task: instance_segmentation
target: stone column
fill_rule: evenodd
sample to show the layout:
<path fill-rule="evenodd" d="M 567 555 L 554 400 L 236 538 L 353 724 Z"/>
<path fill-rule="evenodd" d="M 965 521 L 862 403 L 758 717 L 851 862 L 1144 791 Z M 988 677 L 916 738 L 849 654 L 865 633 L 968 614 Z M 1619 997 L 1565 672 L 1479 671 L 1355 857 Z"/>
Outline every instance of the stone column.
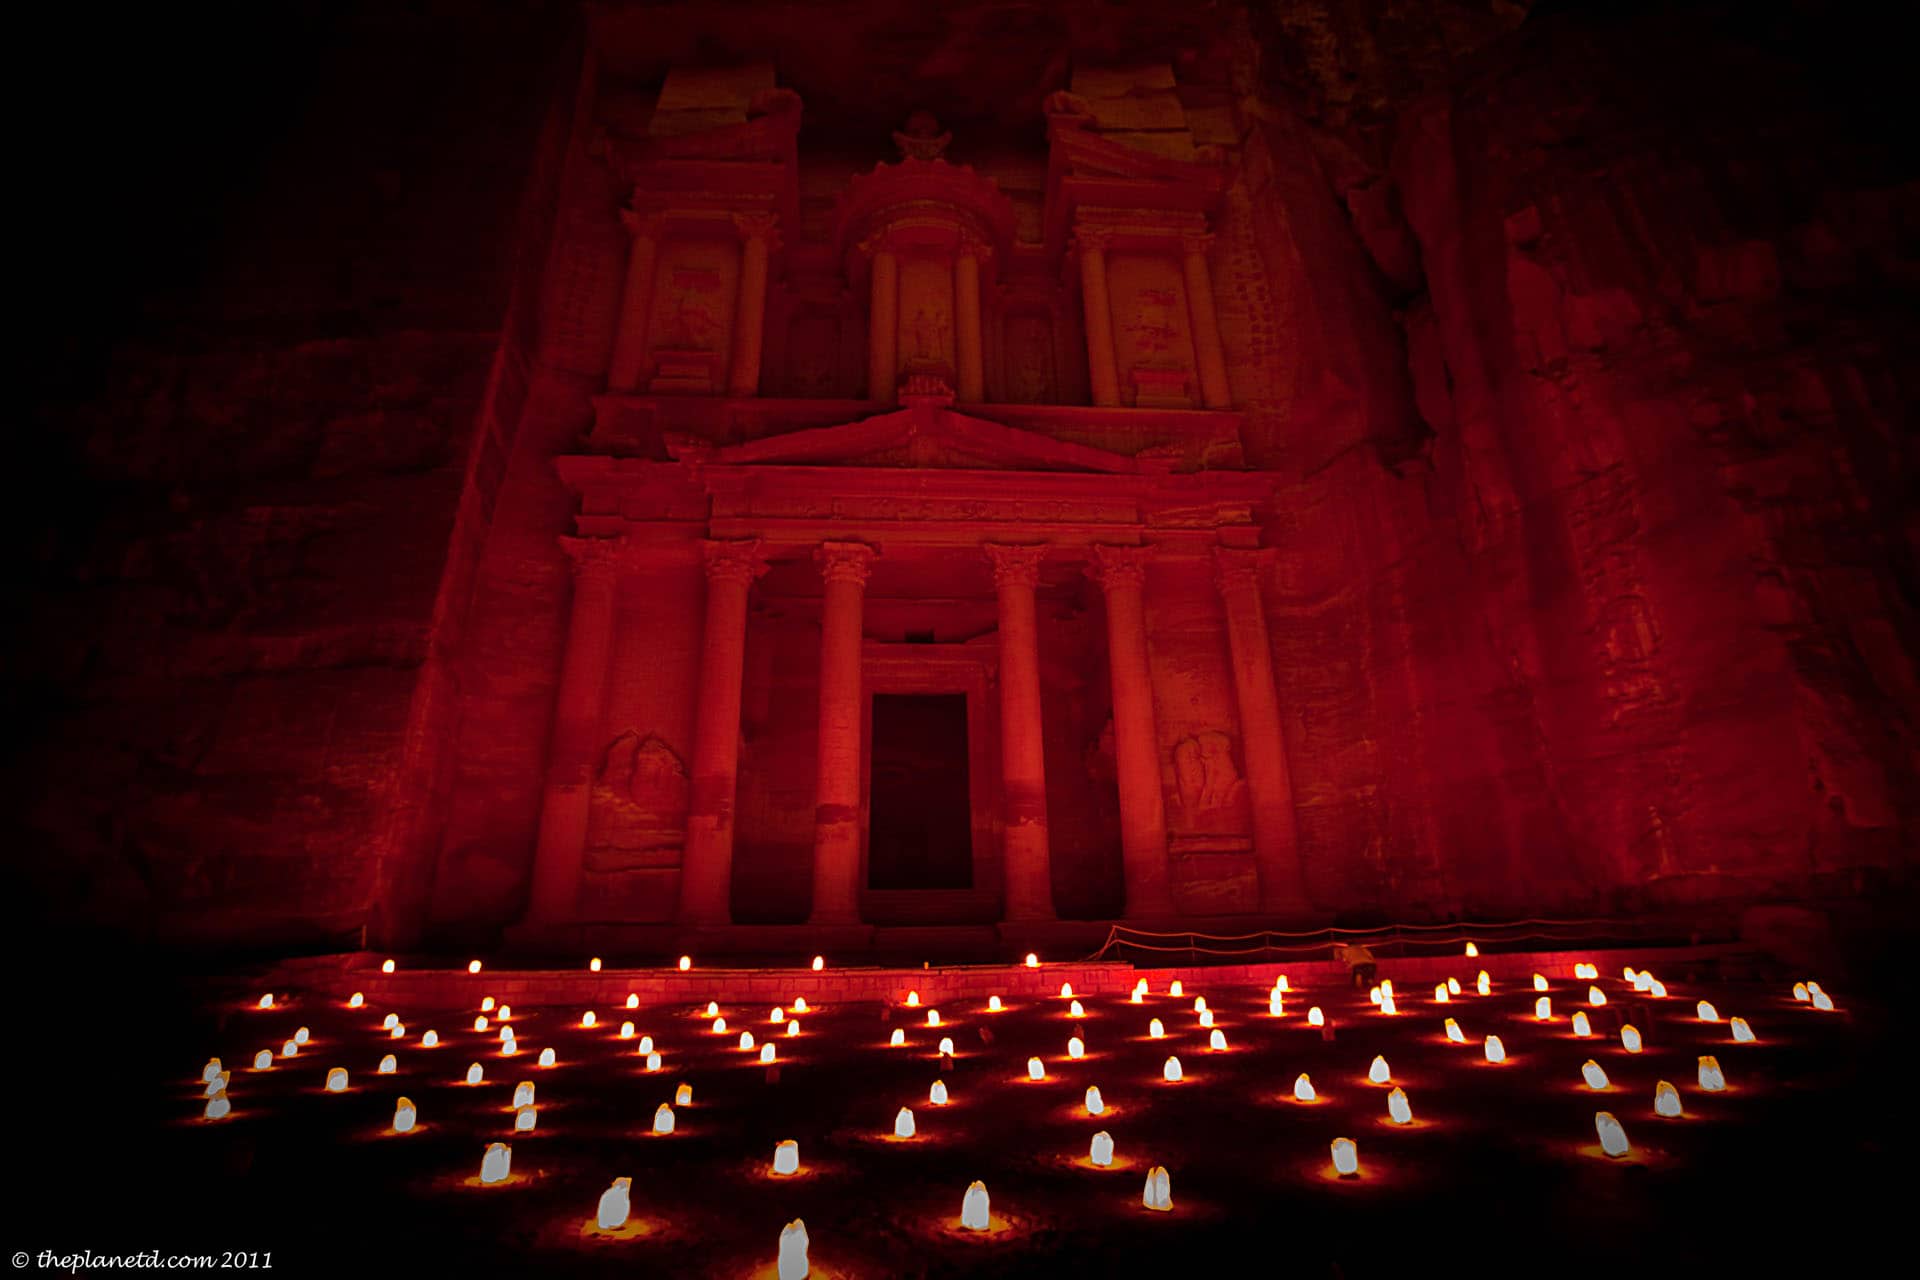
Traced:
<path fill-rule="evenodd" d="M 1303 913 L 1309 908 L 1297 848 L 1295 817 L 1268 635 L 1257 574 L 1263 555 L 1256 549 L 1214 549 L 1215 582 L 1225 605 L 1228 639 L 1241 728 L 1241 743 L 1252 815 L 1254 847 L 1262 911 Z"/>
<path fill-rule="evenodd" d="M 618 556 L 622 544 L 609 540 L 561 538 L 561 544 L 573 563 L 573 597 L 557 692 L 536 846 L 528 921 L 541 924 L 571 921 L 576 917 L 583 870 L 593 766 L 599 743 L 602 706 L 614 630 Z"/>
<path fill-rule="evenodd" d="M 1227 409 L 1231 407 L 1231 394 L 1226 371 L 1206 252 L 1212 236 L 1192 232 L 1182 237 L 1184 277 L 1189 309 L 1190 326 L 1197 359 L 1204 406 L 1209 409 Z"/>
<path fill-rule="evenodd" d="M 703 656 L 697 694 L 689 816 L 683 857 L 679 917 L 684 925 L 721 925 L 730 920 L 729 899 L 748 595 L 751 582 L 766 570 L 757 540 L 705 542 L 706 598 Z"/>
<path fill-rule="evenodd" d="M 622 220 L 632 238 L 614 350 L 608 380 L 609 389 L 618 393 L 638 390 L 647 362 L 647 345 L 659 228 L 658 218 L 628 210 L 621 213 Z"/>
<path fill-rule="evenodd" d="M 1146 546 L 1115 546 L 1094 544 L 1089 573 L 1105 592 L 1125 888 L 1125 914 L 1132 919 L 1173 915 L 1168 873 L 1166 821 L 1149 663 L 1144 598 L 1145 569 L 1153 550 Z"/>
<path fill-rule="evenodd" d="M 860 776 L 863 711 L 862 694 L 863 595 L 875 551 L 861 543 L 827 542 L 815 551 L 824 579 L 820 666 L 819 715 L 812 910 L 810 924 L 857 924 L 860 859 Z"/>
<path fill-rule="evenodd" d="M 1052 902 L 1035 592 L 1040 564 L 1047 550 L 1044 546 L 987 544 L 984 551 L 993 565 L 998 598 L 1003 788 L 1005 795 L 1004 877 L 1006 919 L 1011 922 L 1053 919 Z"/>
<path fill-rule="evenodd" d="M 1092 397 L 1095 406 L 1119 406 L 1120 398 L 1106 270 L 1106 250 L 1110 238 L 1103 232 L 1082 228 L 1075 234 L 1079 257 Z"/>
<path fill-rule="evenodd" d="M 895 403 L 897 389 L 898 265 L 894 249 L 883 239 L 871 240 L 871 286 L 869 348 L 869 400 L 888 404 Z"/>
<path fill-rule="evenodd" d="M 757 396 L 761 370 L 769 262 L 770 253 L 775 243 L 777 219 L 772 213 L 735 214 L 733 220 L 742 237 L 742 253 L 728 390 L 731 397 Z"/>
<path fill-rule="evenodd" d="M 970 236 L 963 236 L 955 259 L 956 343 L 958 381 L 957 400 L 966 403 L 978 403 L 984 400 L 984 383 L 982 353 L 982 321 L 980 291 L 981 266 L 989 251 L 987 246 Z"/>

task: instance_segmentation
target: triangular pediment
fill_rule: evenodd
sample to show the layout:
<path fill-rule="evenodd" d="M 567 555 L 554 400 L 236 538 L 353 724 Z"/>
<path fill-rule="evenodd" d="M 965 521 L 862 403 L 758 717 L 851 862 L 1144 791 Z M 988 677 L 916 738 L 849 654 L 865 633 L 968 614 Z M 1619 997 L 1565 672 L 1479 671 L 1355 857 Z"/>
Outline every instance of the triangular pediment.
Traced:
<path fill-rule="evenodd" d="M 1095 447 L 1070 442 L 933 405 L 916 405 L 838 425 L 796 431 L 711 450 L 706 460 L 723 465 L 780 465 L 1048 471 L 1130 474 L 1140 470 L 1135 459 Z"/>

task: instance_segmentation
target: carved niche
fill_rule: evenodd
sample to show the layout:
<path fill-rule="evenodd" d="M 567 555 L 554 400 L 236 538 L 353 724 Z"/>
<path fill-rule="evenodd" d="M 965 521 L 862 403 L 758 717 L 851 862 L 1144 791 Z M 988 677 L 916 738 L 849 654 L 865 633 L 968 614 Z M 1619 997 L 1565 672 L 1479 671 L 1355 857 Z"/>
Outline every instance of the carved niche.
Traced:
<path fill-rule="evenodd" d="M 1182 739 L 1174 745 L 1172 755 L 1175 790 L 1179 805 L 1174 825 L 1179 836 L 1200 838 L 1193 847 L 1203 847 L 1207 838 L 1228 838 L 1236 847 L 1251 830 L 1247 787 L 1234 762 L 1231 738 L 1225 732 L 1210 730 Z"/>
<path fill-rule="evenodd" d="M 689 787 L 686 767 L 680 756 L 658 736 L 627 730 L 612 740 L 603 753 L 594 777 L 590 803 L 587 845 L 588 870 L 613 871 L 675 862 L 682 846 L 689 803 Z"/>
<path fill-rule="evenodd" d="M 657 394 L 714 394 L 725 379 L 740 261 L 738 243 L 724 238 L 689 238 L 671 240 L 663 247 L 655 277 L 652 314 L 648 330 L 650 354 L 656 371 L 648 389 Z"/>

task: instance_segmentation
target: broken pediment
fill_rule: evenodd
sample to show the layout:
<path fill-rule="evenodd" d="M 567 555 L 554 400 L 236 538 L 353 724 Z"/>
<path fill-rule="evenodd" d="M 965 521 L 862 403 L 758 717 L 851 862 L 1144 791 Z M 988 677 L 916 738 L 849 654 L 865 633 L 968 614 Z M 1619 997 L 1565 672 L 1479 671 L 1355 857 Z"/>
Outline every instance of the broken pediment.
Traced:
<path fill-rule="evenodd" d="M 719 447 L 701 446 L 688 439 L 669 440 L 669 450 L 676 458 L 730 465 L 776 465 L 980 469 L 1135 474 L 1143 468 L 1135 459 L 1091 446 L 1074 443 L 954 411 L 935 404 L 920 404 L 844 424 L 791 432 L 741 444 Z"/>

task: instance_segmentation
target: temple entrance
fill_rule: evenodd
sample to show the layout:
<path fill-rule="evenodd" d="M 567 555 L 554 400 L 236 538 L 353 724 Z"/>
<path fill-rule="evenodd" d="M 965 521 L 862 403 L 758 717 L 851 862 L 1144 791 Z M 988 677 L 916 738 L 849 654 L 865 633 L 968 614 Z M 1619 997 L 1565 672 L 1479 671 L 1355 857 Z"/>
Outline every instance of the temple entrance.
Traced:
<path fill-rule="evenodd" d="M 969 889 L 973 884 L 973 860 L 969 783 L 967 697 L 955 694 L 875 694 L 872 700 L 870 804 L 868 846 L 868 889 L 877 891 Z"/>

